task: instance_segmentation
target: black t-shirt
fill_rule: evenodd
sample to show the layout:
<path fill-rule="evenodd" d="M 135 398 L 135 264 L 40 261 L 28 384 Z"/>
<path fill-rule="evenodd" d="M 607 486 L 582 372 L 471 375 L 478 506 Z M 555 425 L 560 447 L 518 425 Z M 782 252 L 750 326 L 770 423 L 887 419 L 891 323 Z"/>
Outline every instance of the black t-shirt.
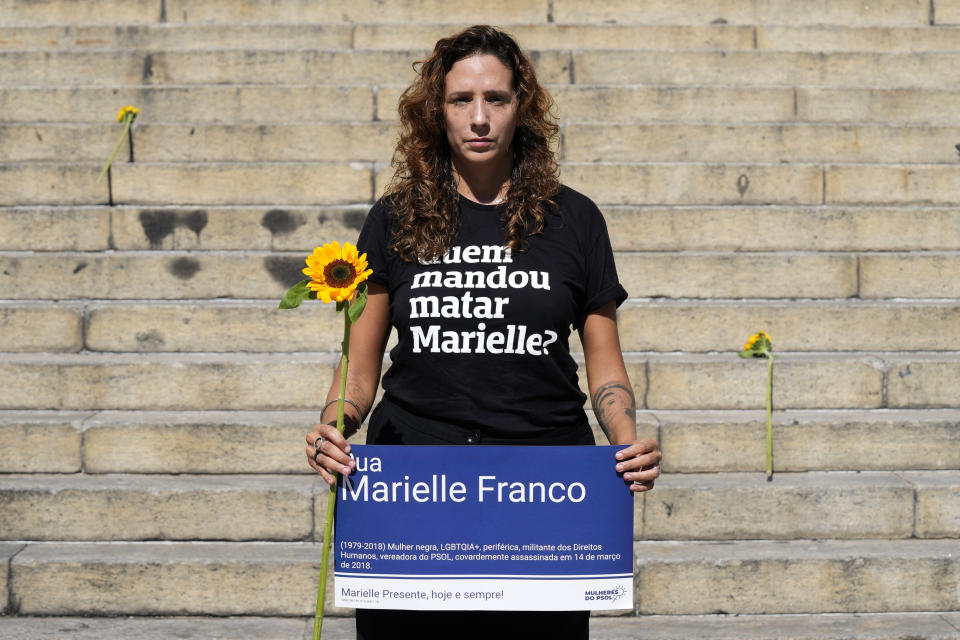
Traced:
<path fill-rule="evenodd" d="M 383 199 L 370 210 L 357 242 L 373 270 L 370 281 L 385 286 L 389 292 L 391 322 L 398 332 L 398 344 L 389 352 L 392 363 L 382 380 L 386 398 L 407 414 L 430 422 L 454 425 L 495 438 L 546 439 L 558 430 L 589 429 L 583 407 L 585 396 L 578 387 L 577 366 L 569 352 L 570 329 L 580 327 L 587 314 L 613 299 L 618 305 L 628 296 L 617 277 L 612 249 L 602 214 L 591 200 L 565 186 L 554 199 L 558 206 L 548 215 L 543 232 L 529 237 L 526 251 L 513 255 L 503 245 L 502 206 L 481 205 L 461 196 L 459 238 L 442 260 L 429 264 L 403 261 L 391 248 L 392 212 Z"/>

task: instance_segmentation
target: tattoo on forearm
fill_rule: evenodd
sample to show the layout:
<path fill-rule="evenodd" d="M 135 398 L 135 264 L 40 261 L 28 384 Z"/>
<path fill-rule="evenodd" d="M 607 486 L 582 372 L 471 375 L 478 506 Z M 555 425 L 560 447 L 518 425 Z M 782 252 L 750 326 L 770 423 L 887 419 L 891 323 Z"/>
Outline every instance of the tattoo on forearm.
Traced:
<path fill-rule="evenodd" d="M 636 402 L 632 389 L 628 386 L 614 381 L 603 385 L 597 390 L 592 399 L 593 408 L 599 424 L 605 435 L 610 438 L 610 425 L 615 416 L 621 412 L 627 416 L 634 425 L 636 421 Z"/>
<path fill-rule="evenodd" d="M 360 385 L 350 384 L 347 388 L 347 395 L 363 409 L 364 414 L 368 413 L 372 404 L 372 399 L 364 390 Z M 365 416 L 360 416 L 361 420 Z"/>

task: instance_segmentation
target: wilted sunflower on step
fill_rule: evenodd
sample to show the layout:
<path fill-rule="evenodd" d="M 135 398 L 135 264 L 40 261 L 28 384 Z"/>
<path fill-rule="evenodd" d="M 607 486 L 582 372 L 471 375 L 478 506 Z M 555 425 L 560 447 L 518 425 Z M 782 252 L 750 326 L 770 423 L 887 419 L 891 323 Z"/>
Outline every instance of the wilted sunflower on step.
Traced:
<path fill-rule="evenodd" d="M 769 336 L 766 332 L 761 331 L 757 333 L 752 334 L 746 342 L 743 351 L 754 351 L 753 355 L 762 355 L 768 351 L 772 350 L 772 342 Z"/>
<path fill-rule="evenodd" d="M 128 105 L 120 109 L 117 115 L 117 122 L 123 122 L 125 117 L 129 113 L 133 118 L 138 114 L 140 110 L 134 106 Z"/>
<path fill-rule="evenodd" d="M 746 342 L 743 350 L 737 354 L 742 358 L 767 358 L 766 411 L 767 434 L 766 439 L 766 476 L 768 481 L 772 480 L 773 470 L 772 433 L 772 406 L 773 362 L 775 357 L 770 337 L 764 330 L 751 335 Z"/>
<path fill-rule="evenodd" d="M 358 285 L 366 280 L 372 272 L 367 266 L 366 254 L 359 254 L 357 248 L 349 243 L 342 245 L 335 241 L 315 249 L 313 254 L 306 259 L 307 267 L 301 271 L 311 279 L 306 286 L 312 291 L 326 304 L 332 301 L 343 302 L 352 298 Z"/>

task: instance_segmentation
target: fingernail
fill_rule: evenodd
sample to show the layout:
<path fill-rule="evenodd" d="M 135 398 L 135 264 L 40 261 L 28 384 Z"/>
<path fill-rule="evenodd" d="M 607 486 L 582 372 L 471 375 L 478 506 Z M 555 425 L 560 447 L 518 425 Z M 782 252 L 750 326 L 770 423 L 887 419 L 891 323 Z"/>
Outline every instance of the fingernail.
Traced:
<path fill-rule="evenodd" d="M 618 459 L 619 460 L 623 459 L 623 455 L 621 452 L 617 452 L 615 456 L 617 460 Z"/>
<path fill-rule="evenodd" d="M 350 453 L 351 449 L 350 445 L 348 445 L 345 447 L 345 451 L 348 455 Z"/>
<path fill-rule="evenodd" d="M 351 473 L 351 469 L 349 466 L 345 466 L 344 468 L 343 466 L 342 472 L 343 474 L 348 475 Z"/>
<path fill-rule="evenodd" d="M 617 463 L 616 468 L 618 471 L 622 471 L 624 467 L 623 466 L 622 464 L 618 464 Z"/>
<path fill-rule="evenodd" d="M 356 465 L 356 461 L 352 459 L 351 459 L 350 463 L 350 467 L 353 468 L 355 468 Z"/>

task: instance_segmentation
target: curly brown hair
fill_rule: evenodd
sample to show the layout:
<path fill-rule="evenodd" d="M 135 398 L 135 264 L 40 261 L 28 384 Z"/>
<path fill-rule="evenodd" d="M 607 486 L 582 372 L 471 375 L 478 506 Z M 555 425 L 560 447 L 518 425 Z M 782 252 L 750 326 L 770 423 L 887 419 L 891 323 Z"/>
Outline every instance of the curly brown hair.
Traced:
<path fill-rule="evenodd" d="M 491 26 L 477 25 L 437 42 L 431 57 L 413 64 L 418 76 L 399 99 L 400 135 L 393 157 L 394 176 L 384 192 L 397 217 L 391 245 L 405 261 L 438 259 L 453 245 L 459 225 L 459 195 L 454 178 L 449 145 L 445 132 L 444 101 L 446 75 L 457 61 L 475 54 L 492 54 L 512 71 L 513 85 L 518 101 L 517 124 L 512 143 L 513 165 L 503 218 L 505 229 L 504 245 L 516 253 L 523 250 L 526 236 L 541 233 L 548 210 L 560 188 L 558 164 L 551 147 L 559 132 L 553 112 L 553 100 L 537 80 L 532 63 L 511 36 Z"/>

